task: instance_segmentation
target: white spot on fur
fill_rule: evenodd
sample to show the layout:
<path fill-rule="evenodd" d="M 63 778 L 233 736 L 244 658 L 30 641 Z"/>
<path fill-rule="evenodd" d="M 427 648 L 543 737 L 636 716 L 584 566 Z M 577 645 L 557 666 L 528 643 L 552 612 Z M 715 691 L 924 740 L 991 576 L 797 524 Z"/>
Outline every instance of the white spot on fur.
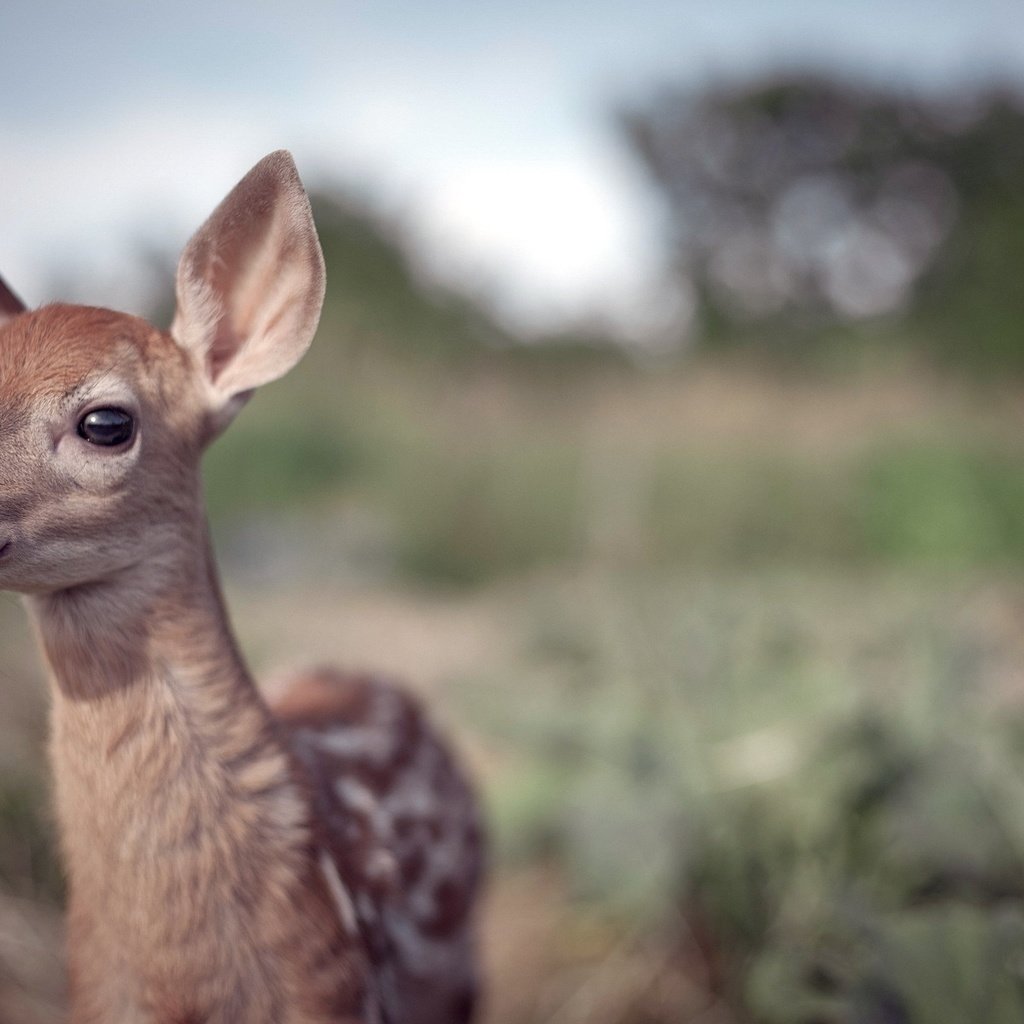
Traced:
<path fill-rule="evenodd" d="M 326 851 L 321 851 L 319 859 L 320 866 L 332 896 L 338 909 L 340 919 L 345 930 L 351 937 L 357 935 L 358 931 L 355 909 L 348 891 L 341 879 L 334 861 Z"/>
<path fill-rule="evenodd" d="M 326 752 L 339 757 L 377 761 L 381 761 L 391 756 L 392 739 L 390 727 L 385 725 L 378 727 L 358 727 L 350 726 L 325 732 L 315 732 L 306 730 L 305 734 L 313 744 Z"/>
<path fill-rule="evenodd" d="M 360 812 L 372 818 L 378 808 L 378 801 L 370 789 L 356 780 L 348 777 L 339 777 L 335 783 L 335 791 L 338 797 L 349 810 Z"/>
<path fill-rule="evenodd" d="M 388 851 L 381 849 L 372 852 L 365 867 L 367 876 L 379 882 L 392 883 L 398 879 L 398 866 L 396 858 Z"/>

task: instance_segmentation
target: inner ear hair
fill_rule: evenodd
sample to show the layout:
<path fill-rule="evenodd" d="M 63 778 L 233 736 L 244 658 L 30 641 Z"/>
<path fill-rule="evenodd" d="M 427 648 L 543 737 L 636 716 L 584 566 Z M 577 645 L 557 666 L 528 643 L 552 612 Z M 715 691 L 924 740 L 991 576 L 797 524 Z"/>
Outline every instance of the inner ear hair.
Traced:
<path fill-rule="evenodd" d="M 177 279 L 178 310 L 171 330 L 177 341 L 195 354 L 218 401 L 226 405 L 233 397 L 282 376 L 300 359 L 312 341 L 324 295 L 323 260 L 308 200 L 291 157 L 283 150 L 265 157 L 239 182 L 185 247 L 179 265 Z"/>

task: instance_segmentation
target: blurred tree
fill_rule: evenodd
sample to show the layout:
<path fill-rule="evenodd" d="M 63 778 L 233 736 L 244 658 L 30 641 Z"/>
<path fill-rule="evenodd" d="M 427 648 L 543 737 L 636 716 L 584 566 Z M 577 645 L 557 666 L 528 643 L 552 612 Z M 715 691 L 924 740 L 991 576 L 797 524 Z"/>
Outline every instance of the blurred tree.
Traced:
<path fill-rule="evenodd" d="M 672 250 L 683 286 L 696 294 L 699 338 L 708 345 L 751 333 L 783 339 L 808 338 L 824 327 L 898 315 L 935 350 L 977 366 L 1024 366 L 1024 96 L 1007 88 L 981 87 L 955 95 L 927 97 L 819 77 L 792 75 L 730 87 L 711 87 L 695 92 L 668 88 L 620 118 L 628 139 L 666 201 Z"/>
<path fill-rule="evenodd" d="M 342 190 L 316 191 L 310 196 L 327 267 L 328 287 L 324 312 L 325 321 L 350 349 L 370 349 L 444 361 L 463 361 L 490 347 L 500 347 L 510 342 L 509 336 L 473 299 L 428 284 L 412 262 L 401 225 L 388 223 L 365 206 L 347 197 Z"/>
<path fill-rule="evenodd" d="M 624 350 L 605 331 L 587 325 L 535 338 L 533 345 L 497 317 L 485 296 L 475 293 L 472 287 L 444 286 L 432 281 L 415 257 L 406 226 L 400 221 L 383 217 L 338 187 L 312 191 L 311 201 L 327 267 L 327 289 L 323 319 L 326 333 L 336 337 L 347 351 L 365 355 L 372 352 L 414 363 L 428 361 L 446 366 L 496 364 L 545 375 L 560 369 L 575 373 L 584 364 L 596 367 L 623 365 Z"/>

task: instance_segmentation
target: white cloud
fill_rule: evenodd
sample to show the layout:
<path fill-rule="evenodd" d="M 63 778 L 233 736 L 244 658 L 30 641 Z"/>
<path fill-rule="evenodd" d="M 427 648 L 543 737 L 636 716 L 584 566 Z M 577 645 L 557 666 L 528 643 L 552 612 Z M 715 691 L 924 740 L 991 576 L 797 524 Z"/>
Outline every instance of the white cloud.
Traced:
<path fill-rule="evenodd" d="M 656 270 L 657 248 L 645 223 L 647 212 L 637 192 L 612 163 L 586 154 L 565 153 L 503 160 L 480 159 L 455 168 L 423 186 L 412 206 L 417 244 L 426 273 L 445 282 L 467 281 L 496 300 L 502 312 L 517 324 L 533 330 L 558 322 L 571 322 L 594 312 L 619 322 Z"/>

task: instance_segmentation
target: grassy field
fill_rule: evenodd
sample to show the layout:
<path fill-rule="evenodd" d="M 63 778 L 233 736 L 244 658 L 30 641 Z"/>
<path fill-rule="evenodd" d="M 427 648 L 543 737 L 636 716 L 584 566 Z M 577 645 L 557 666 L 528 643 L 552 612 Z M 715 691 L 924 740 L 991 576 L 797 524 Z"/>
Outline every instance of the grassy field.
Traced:
<path fill-rule="evenodd" d="M 412 369 L 315 348 L 299 373 L 260 397 L 209 459 L 209 489 L 232 608 L 244 646 L 261 677 L 301 660 L 327 660 L 394 671 L 424 693 L 473 768 L 489 805 L 499 859 L 485 920 L 491 1024 L 656 1024 L 674 1022 L 1018 1021 L 1024 1012 L 1024 638 L 1024 394 L 1017 388 L 959 386 L 903 364 L 837 376 L 770 374 L 723 363 L 648 375 L 613 366 L 533 368 L 510 359 Z M 0 718 L 0 1021 L 28 1024 L 61 1020 L 60 877 L 53 860 L 43 763 L 45 698 L 18 602 L 0 595 L 4 713 Z"/>

